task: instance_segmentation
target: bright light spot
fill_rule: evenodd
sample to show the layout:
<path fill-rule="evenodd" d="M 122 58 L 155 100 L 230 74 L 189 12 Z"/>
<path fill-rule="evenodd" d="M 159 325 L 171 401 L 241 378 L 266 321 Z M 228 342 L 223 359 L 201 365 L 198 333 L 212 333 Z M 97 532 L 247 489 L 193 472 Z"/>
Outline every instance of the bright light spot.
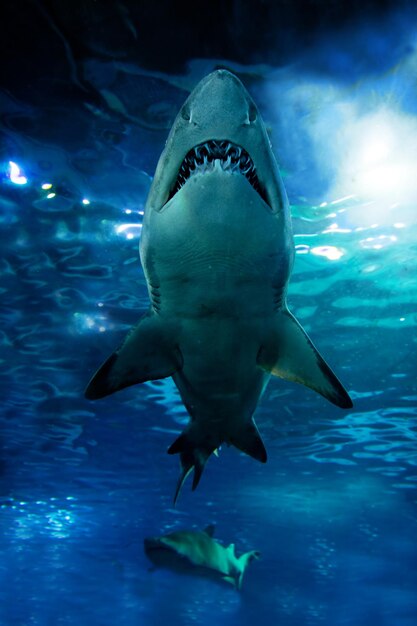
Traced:
<path fill-rule="evenodd" d="M 404 317 L 400 318 L 399 322 L 400 321 L 401 322 L 405 321 L 405 319 Z"/>
<path fill-rule="evenodd" d="M 139 210 L 141 211 L 138 211 L 139 216 L 140 215 L 144 215 L 144 211 L 143 210 Z"/>
<path fill-rule="evenodd" d="M 395 223 L 393 226 L 398 229 L 403 228 L 404 228 L 407 226 L 403 223 Z"/>
<path fill-rule="evenodd" d="M 120 234 L 131 228 L 140 228 L 143 226 L 140 224 L 122 224 L 116 227 L 116 233 L 119 234 Z"/>
<path fill-rule="evenodd" d="M 85 324 L 88 329 L 92 329 L 93 328 L 95 324 L 94 320 L 90 317 L 86 316 L 85 320 Z"/>
<path fill-rule="evenodd" d="M 104 306 L 103 302 L 98 302 L 98 307 L 103 307 Z"/>
<path fill-rule="evenodd" d="M 344 254 L 344 252 L 338 248 L 333 246 L 318 246 L 320 247 L 315 247 L 311 249 L 311 253 L 317 256 L 323 256 L 330 260 L 339 260 Z"/>
<path fill-rule="evenodd" d="M 49 199 L 54 198 L 56 195 L 56 193 L 52 192 L 48 194 L 47 197 Z"/>
<path fill-rule="evenodd" d="M 417 121 L 415 117 L 382 105 L 378 111 L 359 117 L 352 111 L 351 118 L 346 121 L 339 135 L 339 146 L 343 156 L 333 190 L 328 192 L 337 193 L 349 190 L 362 201 L 375 200 L 375 205 L 357 216 L 369 222 L 377 216 L 383 223 L 386 215 L 400 205 L 413 206 L 417 200 Z"/>
<path fill-rule="evenodd" d="M 382 129 L 376 128 L 373 135 L 371 133 L 368 137 L 367 143 L 362 148 L 362 160 L 365 165 L 371 165 L 384 159 L 390 155 L 391 147 L 393 141 L 391 129 L 384 127 Z M 381 132 L 381 136 L 375 133 Z"/>
<path fill-rule="evenodd" d="M 20 168 L 15 162 L 9 161 L 9 177 L 12 183 L 19 185 L 23 185 L 27 184 L 28 180 L 27 179 L 23 174 Z"/>
<path fill-rule="evenodd" d="M 397 241 L 397 237 L 393 235 L 380 235 L 377 237 L 368 237 L 360 241 L 362 247 L 366 249 L 374 249 L 378 250 L 383 248 Z"/>
<path fill-rule="evenodd" d="M 328 203 L 324 201 L 325 202 L 323 202 L 318 206 L 321 208 L 322 208 L 326 207 Z"/>
<path fill-rule="evenodd" d="M 127 214 L 131 214 L 132 212 L 132 210 L 130 209 L 126 209 L 125 212 Z"/>
<path fill-rule="evenodd" d="M 109 328 L 111 328 L 111 324 L 110 327 L 107 322 L 106 316 L 101 314 L 94 316 L 77 312 L 78 313 L 74 313 L 74 320 L 77 331 L 81 333 L 88 331 L 97 331 L 101 333 L 105 332 Z"/>
<path fill-rule="evenodd" d="M 83 204 L 85 205 L 89 205 L 90 203 L 90 201 L 86 198 L 85 197 L 82 201 Z"/>
<path fill-rule="evenodd" d="M 41 188 L 44 190 L 48 190 L 52 188 L 52 184 L 50 183 L 46 183 L 42 184 Z"/>
<path fill-rule="evenodd" d="M 298 244 L 300 245 L 296 245 L 295 248 L 296 254 L 308 254 L 310 249 L 308 245 L 304 244 Z"/>
<path fill-rule="evenodd" d="M 128 223 L 126 224 L 122 224 L 118 225 L 115 229 L 116 234 L 125 234 L 127 239 L 132 239 L 140 234 L 140 229 L 142 228 L 142 224 L 138 224 Z"/>
<path fill-rule="evenodd" d="M 331 224 L 329 228 L 323 231 L 323 234 L 332 233 L 350 233 L 351 231 L 351 229 L 347 228 L 339 228 L 337 224 Z"/>
<path fill-rule="evenodd" d="M 346 196 L 333 201 L 329 204 L 333 205 L 337 204 L 342 203 L 355 197 L 355 196 L 351 194 Z"/>

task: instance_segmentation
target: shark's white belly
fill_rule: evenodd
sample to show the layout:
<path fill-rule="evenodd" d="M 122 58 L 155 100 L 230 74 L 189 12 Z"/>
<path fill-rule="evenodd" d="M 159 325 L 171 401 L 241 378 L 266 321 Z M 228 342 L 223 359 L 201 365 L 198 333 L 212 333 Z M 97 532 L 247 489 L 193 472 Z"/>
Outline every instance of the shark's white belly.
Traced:
<path fill-rule="evenodd" d="M 282 302 L 292 263 L 292 243 L 278 217 L 272 213 L 242 175 L 215 172 L 192 178 L 166 206 L 163 211 L 151 215 L 151 223 L 145 223 L 141 243 L 141 257 L 147 280 L 151 299 L 157 312 L 166 315 L 177 315 L 185 319 L 230 319 L 256 322 L 256 318 L 271 315 Z"/>
<path fill-rule="evenodd" d="M 168 319 L 177 318 L 181 330 L 179 342 L 183 361 L 182 370 L 173 377 L 189 412 L 202 423 L 210 422 L 210 433 L 220 428 L 219 439 L 228 439 L 229 432 L 250 419 L 269 376 L 255 362 L 264 335 L 283 299 L 292 261 L 291 250 L 284 239 L 286 231 L 243 176 L 214 172 L 191 180 L 160 213 L 152 215 L 153 222 L 143 233 L 141 255 L 154 308 L 157 314 Z"/>

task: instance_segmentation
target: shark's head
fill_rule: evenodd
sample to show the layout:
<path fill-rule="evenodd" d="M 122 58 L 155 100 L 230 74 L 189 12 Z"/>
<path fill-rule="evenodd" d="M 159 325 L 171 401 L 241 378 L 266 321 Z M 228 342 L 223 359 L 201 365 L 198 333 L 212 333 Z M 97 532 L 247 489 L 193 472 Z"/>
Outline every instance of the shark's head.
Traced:
<path fill-rule="evenodd" d="M 287 210 L 288 205 L 286 195 L 264 125 L 256 105 L 238 78 L 227 70 L 217 70 L 204 78 L 194 89 L 179 112 L 167 140 L 166 146 L 159 161 L 147 203 L 147 210 L 161 211 L 167 207 L 170 201 L 195 174 L 202 174 L 212 171 L 216 167 L 231 174 L 245 177 L 254 190 L 264 202 L 266 208 L 274 213 Z"/>

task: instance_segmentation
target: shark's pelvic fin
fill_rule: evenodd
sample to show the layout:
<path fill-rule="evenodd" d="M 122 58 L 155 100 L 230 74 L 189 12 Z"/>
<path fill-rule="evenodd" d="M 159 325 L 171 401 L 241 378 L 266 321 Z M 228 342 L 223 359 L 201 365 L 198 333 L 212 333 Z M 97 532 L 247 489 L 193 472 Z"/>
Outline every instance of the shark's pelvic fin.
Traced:
<path fill-rule="evenodd" d="M 231 443 L 240 450 L 253 458 L 263 463 L 267 462 L 267 453 L 263 442 L 253 418 L 249 423 L 246 423 L 242 429 L 236 435 L 231 438 L 230 443 Z"/>
<path fill-rule="evenodd" d="M 86 388 L 85 395 L 88 399 L 99 399 L 131 385 L 170 376 L 182 367 L 182 359 L 180 351 L 176 345 L 174 329 L 163 324 L 160 317 L 148 312 L 128 334 L 122 344 L 103 364 L 94 375 Z"/>
<path fill-rule="evenodd" d="M 276 323 L 271 336 L 266 344 L 261 349 L 258 355 L 258 364 L 272 374 L 293 382 L 300 383 L 323 395 L 326 399 L 338 406 L 344 408 L 352 408 L 352 402 L 348 394 L 336 376 L 319 353 L 301 326 L 289 311 L 285 310 L 276 314 Z"/>
<path fill-rule="evenodd" d="M 236 589 L 238 589 L 238 579 L 231 575 L 223 575 L 222 578 L 225 582 L 232 584 L 235 588 Z"/>

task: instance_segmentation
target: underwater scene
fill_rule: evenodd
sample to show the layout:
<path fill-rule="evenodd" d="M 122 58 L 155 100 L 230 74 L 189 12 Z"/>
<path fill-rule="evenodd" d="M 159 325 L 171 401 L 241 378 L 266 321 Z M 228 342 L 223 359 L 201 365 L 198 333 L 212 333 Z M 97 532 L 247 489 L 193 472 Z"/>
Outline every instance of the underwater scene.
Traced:
<path fill-rule="evenodd" d="M 0 84 L 0 393 L 0 626 L 122 626 L 187 625 L 255 626 L 260 622 L 290 626 L 413 626 L 417 625 L 417 7 L 413 2 L 319 0 L 201 3 L 191 7 L 173 2 L 26 0 L 0 8 L 1 79 Z"/>

